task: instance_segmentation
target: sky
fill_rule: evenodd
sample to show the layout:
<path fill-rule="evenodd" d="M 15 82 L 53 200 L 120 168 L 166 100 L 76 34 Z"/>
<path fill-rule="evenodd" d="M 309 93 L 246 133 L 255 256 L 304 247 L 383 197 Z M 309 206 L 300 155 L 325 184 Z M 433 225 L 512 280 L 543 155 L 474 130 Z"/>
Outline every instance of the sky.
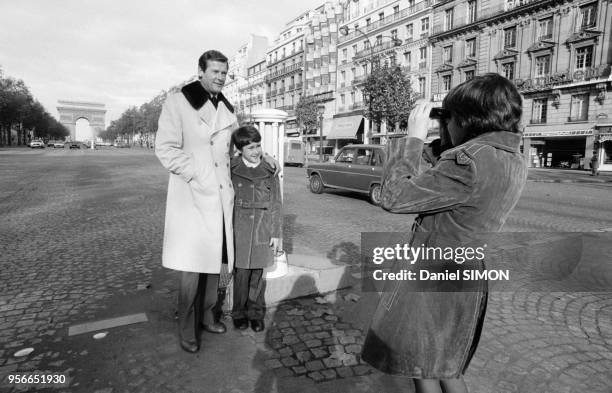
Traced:
<path fill-rule="evenodd" d="M 208 0 L 95 0 L 0 0 L 0 66 L 5 76 L 23 79 L 33 96 L 40 101 L 49 113 L 58 118 L 57 100 L 76 100 L 104 103 L 107 109 L 106 126 L 130 106 L 140 106 L 164 90 L 186 80 L 196 74 L 198 57 L 207 49 L 218 49 L 229 57 L 254 34 L 267 36 L 271 43 L 286 23 L 303 12 L 323 4 L 325 0 L 282 1 L 278 0 L 229 0 L 216 2 Z"/>

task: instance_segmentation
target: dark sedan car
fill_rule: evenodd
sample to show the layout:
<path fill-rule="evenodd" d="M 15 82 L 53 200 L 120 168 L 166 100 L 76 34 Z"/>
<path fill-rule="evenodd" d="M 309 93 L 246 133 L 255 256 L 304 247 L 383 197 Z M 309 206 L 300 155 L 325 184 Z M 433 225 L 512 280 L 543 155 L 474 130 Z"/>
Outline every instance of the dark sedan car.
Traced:
<path fill-rule="evenodd" d="M 324 163 L 309 163 L 307 169 L 311 191 L 318 194 L 323 192 L 325 187 L 347 190 L 368 194 L 371 202 L 377 206 L 380 202 L 381 178 L 385 156 L 384 146 L 376 145 L 347 145 L 341 149 L 334 159 Z"/>
<path fill-rule="evenodd" d="M 81 146 L 80 142 L 72 141 L 73 142 L 69 142 L 69 149 L 80 149 L 80 144 Z"/>

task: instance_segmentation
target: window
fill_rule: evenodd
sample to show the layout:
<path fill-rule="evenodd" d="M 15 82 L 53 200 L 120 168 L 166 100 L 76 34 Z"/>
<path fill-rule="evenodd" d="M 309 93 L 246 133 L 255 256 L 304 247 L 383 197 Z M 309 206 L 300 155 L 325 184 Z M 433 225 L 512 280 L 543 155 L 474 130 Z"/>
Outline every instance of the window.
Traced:
<path fill-rule="evenodd" d="M 409 0 L 409 7 L 412 8 L 415 6 L 415 0 Z"/>
<path fill-rule="evenodd" d="M 455 9 L 452 8 L 445 10 L 444 17 L 444 28 L 445 30 L 449 30 L 453 28 L 453 22 L 454 10 Z"/>
<path fill-rule="evenodd" d="M 393 7 L 393 12 L 394 14 L 398 14 L 399 12 L 399 5 L 397 5 Z"/>
<path fill-rule="evenodd" d="M 468 0 L 467 11 L 467 23 L 472 23 L 476 21 L 476 8 L 477 4 L 476 0 L 470 0 L 469 2 Z"/>
<path fill-rule="evenodd" d="M 543 19 L 538 22 L 538 35 L 540 40 L 545 39 L 552 39 L 553 20 L 551 16 L 550 18 Z"/>
<path fill-rule="evenodd" d="M 382 41 L 383 37 L 382 35 L 377 35 L 379 36 L 376 36 L 375 46 L 379 46 L 382 45 Z"/>
<path fill-rule="evenodd" d="M 508 63 L 504 63 L 502 66 L 502 73 L 504 77 L 510 80 L 514 80 L 514 72 L 515 64 L 514 62 L 510 62 Z"/>
<path fill-rule="evenodd" d="M 576 48 L 576 69 L 584 69 L 592 66 L 593 61 L 593 46 L 585 46 L 587 47 Z"/>
<path fill-rule="evenodd" d="M 341 82 L 344 84 L 346 81 L 346 73 L 345 71 L 341 71 Z"/>
<path fill-rule="evenodd" d="M 404 55 L 404 63 L 408 66 L 410 66 L 411 62 L 411 52 L 405 52 Z"/>
<path fill-rule="evenodd" d="M 474 38 L 472 39 L 466 40 L 466 57 L 475 58 L 476 56 L 476 39 Z"/>
<path fill-rule="evenodd" d="M 419 81 L 419 92 L 422 97 L 424 97 L 426 88 L 426 79 L 425 77 L 421 77 L 418 81 Z"/>
<path fill-rule="evenodd" d="M 446 63 L 452 63 L 452 46 L 448 46 L 443 48 L 443 62 Z"/>
<path fill-rule="evenodd" d="M 366 21 L 366 26 L 370 26 L 371 22 L 371 18 L 367 18 Z"/>
<path fill-rule="evenodd" d="M 533 102 L 532 115 L 531 124 L 537 124 L 546 123 L 547 113 L 547 99 L 534 99 Z"/>
<path fill-rule="evenodd" d="M 512 26 L 514 27 L 504 29 L 504 48 L 515 47 L 516 45 L 516 26 Z"/>
<path fill-rule="evenodd" d="M 370 47 L 370 42 L 367 40 L 363 42 L 364 49 L 369 49 Z"/>
<path fill-rule="evenodd" d="M 355 92 L 351 92 L 350 95 L 350 104 L 354 104 L 355 100 Z"/>
<path fill-rule="evenodd" d="M 419 49 L 420 55 L 420 60 L 423 61 L 427 59 L 427 47 L 422 47 Z"/>
<path fill-rule="evenodd" d="M 343 60 L 346 61 L 348 57 L 348 52 L 347 48 L 345 48 L 342 50 Z"/>
<path fill-rule="evenodd" d="M 550 71 L 550 55 L 543 55 L 545 56 L 540 56 L 536 57 L 535 61 L 536 65 L 535 74 L 537 76 L 543 76 L 547 75 Z"/>
<path fill-rule="evenodd" d="M 572 95 L 571 99 L 570 116 L 569 121 L 582 121 L 588 119 L 588 104 L 589 94 L 579 94 L 577 95 Z"/>
<path fill-rule="evenodd" d="M 398 38 L 398 33 L 397 29 L 395 29 L 391 31 L 391 37 L 395 40 L 399 39 Z"/>
<path fill-rule="evenodd" d="M 378 16 L 379 16 L 379 21 L 385 20 L 384 19 L 384 12 L 380 12 Z"/>
<path fill-rule="evenodd" d="M 596 23 L 597 11 L 597 3 L 591 3 L 580 8 L 580 28 L 583 29 L 588 28 L 595 27 Z"/>
<path fill-rule="evenodd" d="M 429 32 L 429 18 L 427 17 L 421 19 L 421 34 L 424 34 Z"/>
<path fill-rule="evenodd" d="M 406 35 L 408 39 L 411 39 L 413 36 L 413 23 L 406 25 Z"/>
<path fill-rule="evenodd" d="M 362 75 L 365 76 L 367 75 L 367 64 L 363 64 L 362 67 Z"/>
<path fill-rule="evenodd" d="M 353 158 L 355 154 L 355 150 L 353 149 L 344 149 L 338 156 L 336 160 L 336 162 L 347 163 L 351 163 L 353 162 Z"/>
<path fill-rule="evenodd" d="M 382 167 L 384 164 L 384 159 L 382 151 L 379 149 L 373 149 L 373 153 L 370 165 Z"/>
<path fill-rule="evenodd" d="M 352 51 L 354 57 L 357 54 L 358 50 L 358 46 L 356 44 L 352 46 Z"/>
<path fill-rule="evenodd" d="M 341 94 L 340 97 L 342 106 L 346 105 L 345 104 L 346 99 L 345 94 Z"/>
<path fill-rule="evenodd" d="M 474 74 L 475 74 L 474 70 L 467 70 L 469 71 L 465 71 L 465 79 L 466 81 L 474 78 Z"/>
<path fill-rule="evenodd" d="M 351 74 L 354 80 L 357 76 L 356 71 L 356 68 L 351 68 Z"/>
<path fill-rule="evenodd" d="M 390 63 L 391 66 L 395 66 L 397 63 L 396 55 L 395 54 L 391 54 L 393 55 L 390 55 L 389 59 Z"/>
<path fill-rule="evenodd" d="M 442 78 L 442 83 L 443 91 L 446 92 L 450 90 L 452 86 L 452 76 L 450 75 L 444 75 Z"/>

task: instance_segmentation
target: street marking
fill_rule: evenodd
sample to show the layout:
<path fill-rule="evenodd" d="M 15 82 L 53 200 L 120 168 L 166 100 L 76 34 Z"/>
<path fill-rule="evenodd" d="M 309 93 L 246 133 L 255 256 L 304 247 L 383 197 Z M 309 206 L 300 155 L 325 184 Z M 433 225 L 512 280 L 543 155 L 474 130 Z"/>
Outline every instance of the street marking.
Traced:
<path fill-rule="evenodd" d="M 85 323 L 77 325 L 70 326 L 68 330 L 68 336 L 72 336 L 90 332 L 100 330 L 142 322 L 149 322 L 145 313 L 140 313 L 120 317 Z"/>

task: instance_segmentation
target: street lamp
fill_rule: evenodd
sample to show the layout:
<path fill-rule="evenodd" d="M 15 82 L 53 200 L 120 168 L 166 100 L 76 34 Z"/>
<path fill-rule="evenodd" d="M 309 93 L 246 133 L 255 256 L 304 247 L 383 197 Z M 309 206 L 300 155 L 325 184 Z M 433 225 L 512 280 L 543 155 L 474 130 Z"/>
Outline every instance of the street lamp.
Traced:
<path fill-rule="evenodd" d="M 320 145 L 319 162 L 323 163 L 323 115 L 325 111 L 325 106 L 324 104 L 320 104 L 316 106 L 319 113 L 320 137 Z"/>
<path fill-rule="evenodd" d="M 367 34 L 366 34 L 360 29 L 355 27 L 354 30 L 366 39 L 368 43 L 368 48 L 370 52 L 370 74 L 372 74 L 375 60 L 374 46 L 371 41 Z M 391 38 L 394 47 L 402 46 L 402 40 L 395 37 L 382 35 L 378 37 L 385 38 Z M 346 36 L 350 33 L 350 29 L 347 25 L 339 27 L 339 31 L 341 35 Z M 372 109 L 372 98 L 370 94 L 369 101 L 369 111 L 371 117 Z M 372 132 L 373 121 L 370 118 L 370 132 Z M 367 64 L 366 67 L 366 74 L 365 76 L 367 81 Z M 377 44 L 378 47 L 382 44 Z"/>

